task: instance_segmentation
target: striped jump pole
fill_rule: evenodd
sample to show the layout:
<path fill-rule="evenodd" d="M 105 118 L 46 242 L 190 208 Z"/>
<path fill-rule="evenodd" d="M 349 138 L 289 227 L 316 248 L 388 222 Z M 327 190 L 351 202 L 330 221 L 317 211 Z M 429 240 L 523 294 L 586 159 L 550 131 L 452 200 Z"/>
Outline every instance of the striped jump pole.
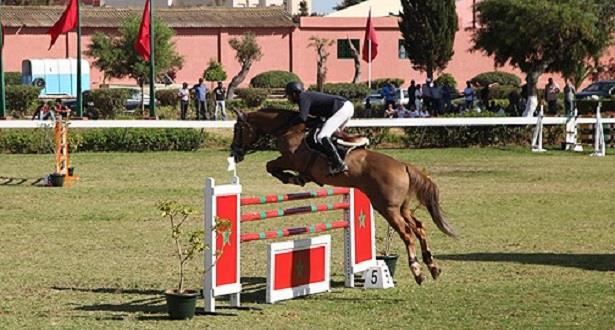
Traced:
<path fill-rule="evenodd" d="M 231 185 L 216 185 L 213 178 L 206 179 L 204 207 L 205 241 L 208 247 L 205 253 L 205 275 L 203 292 L 206 312 L 215 312 L 215 297 L 226 295 L 230 295 L 230 305 L 236 307 L 240 306 L 241 283 L 240 279 L 240 259 L 241 243 L 328 231 L 338 229 L 344 229 L 344 269 L 347 287 L 354 287 L 354 274 L 364 271 L 376 265 L 375 256 L 375 230 L 373 210 L 367 196 L 357 189 L 351 188 L 337 188 L 320 189 L 315 191 L 286 194 L 276 194 L 241 198 L 242 188 L 238 177 L 233 177 Z M 241 233 L 241 223 L 275 218 L 292 215 L 330 211 L 343 210 L 344 218 L 338 221 L 261 232 Z M 259 212 L 241 212 L 241 206 L 269 204 L 308 199 L 338 196 L 345 197 L 342 202 L 276 209 Z M 219 218 L 231 222 L 227 229 L 221 232 L 214 231 Z"/>

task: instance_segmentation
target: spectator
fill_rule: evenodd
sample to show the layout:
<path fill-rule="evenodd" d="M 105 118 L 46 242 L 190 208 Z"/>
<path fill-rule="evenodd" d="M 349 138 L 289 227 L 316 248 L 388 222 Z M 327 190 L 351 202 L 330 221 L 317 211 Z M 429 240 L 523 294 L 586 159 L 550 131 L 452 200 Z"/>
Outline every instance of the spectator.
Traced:
<path fill-rule="evenodd" d="M 423 84 L 422 89 L 422 99 L 423 107 L 427 110 L 431 110 L 433 106 L 432 103 L 432 91 L 431 91 L 433 86 L 432 82 L 430 78 L 427 78 L 425 84 Z"/>
<path fill-rule="evenodd" d="M 444 113 L 451 112 L 452 106 L 452 94 L 453 92 L 451 87 L 445 84 L 442 87 L 442 93 L 443 111 Z"/>
<path fill-rule="evenodd" d="M 548 78 L 548 83 L 545 87 L 545 100 L 547 101 L 548 105 L 547 112 L 550 114 L 556 114 L 557 112 L 557 99 L 559 92 L 560 94 L 560 89 L 558 85 L 554 82 L 552 78 Z"/>
<path fill-rule="evenodd" d="M 415 103 L 415 94 L 417 87 L 415 83 L 415 80 L 411 80 L 411 83 L 408 89 L 408 97 L 409 99 L 408 104 L 410 105 L 414 105 Z"/>
<path fill-rule="evenodd" d="M 208 89 L 204 82 L 203 78 L 199 78 L 199 83 L 195 85 L 191 88 L 195 91 L 196 114 L 196 120 L 209 120 L 210 117 L 207 111 L 207 97 Z"/>
<path fill-rule="evenodd" d="M 70 109 L 64 105 L 63 104 L 61 99 L 57 98 L 53 107 L 51 110 L 54 112 L 55 116 L 61 119 L 69 113 L 70 113 Z"/>
<path fill-rule="evenodd" d="M 413 107 L 409 113 L 409 118 L 416 118 L 420 117 L 420 114 L 418 110 L 414 107 Z"/>
<path fill-rule="evenodd" d="M 471 86 L 471 82 L 467 80 L 466 85 L 467 85 L 463 92 L 465 102 L 465 106 L 468 111 L 471 111 L 474 105 L 474 91 L 472 87 Z"/>
<path fill-rule="evenodd" d="M 397 107 L 396 112 L 396 117 L 399 118 L 410 118 L 410 111 L 404 107 L 402 103 L 400 102 Z"/>
<path fill-rule="evenodd" d="M 186 120 L 187 119 L 187 115 L 189 104 L 190 92 L 188 88 L 188 84 L 189 83 L 185 82 L 182 84 L 182 88 L 178 91 L 178 97 L 180 101 L 180 116 L 182 120 Z"/>
<path fill-rule="evenodd" d="M 366 118 L 372 118 L 373 114 L 372 110 L 371 101 L 369 97 L 367 97 L 365 101 L 365 114 L 364 114 Z"/>
<path fill-rule="evenodd" d="M 226 120 L 226 113 L 225 104 L 226 94 L 226 90 L 223 86 L 223 83 L 220 81 L 217 82 L 217 87 L 215 88 L 213 92 L 215 97 L 215 101 L 216 103 L 215 108 L 214 119 L 218 121 L 218 115 L 220 109 L 222 120 Z"/>
<path fill-rule="evenodd" d="M 396 116 L 396 111 L 392 103 L 388 103 L 390 104 L 387 104 L 387 108 L 385 110 L 384 114 L 384 118 L 395 118 Z"/>
<path fill-rule="evenodd" d="M 495 101 L 491 101 L 488 106 L 487 109 L 487 111 L 494 113 L 496 113 L 498 110 L 498 106 L 497 106 Z"/>
<path fill-rule="evenodd" d="M 484 110 L 488 110 L 489 102 L 490 98 L 490 94 L 489 85 L 487 85 L 481 90 L 480 95 L 481 106 Z"/>
<path fill-rule="evenodd" d="M 32 120 L 41 120 L 41 121 L 50 119 L 55 122 L 55 117 L 54 113 L 50 109 L 50 105 L 46 104 L 44 101 L 40 101 L 37 107 L 35 112 L 32 117 Z"/>
<path fill-rule="evenodd" d="M 390 80 L 387 79 L 381 91 L 383 96 L 385 100 L 385 108 L 387 108 L 389 104 L 393 105 L 394 107 L 395 103 L 395 89 L 391 83 Z"/>
<path fill-rule="evenodd" d="M 420 112 L 422 108 L 422 92 L 421 85 L 419 84 L 416 85 L 415 96 L 415 106 L 416 110 Z"/>
<path fill-rule="evenodd" d="M 419 112 L 419 116 L 422 118 L 426 118 L 431 116 L 430 115 L 429 112 L 425 109 L 424 109 Z"/>
<path fill-rule="evenodd" d="M 576 91 L 574 86 L 570 80 L 566 78 L 566 84 L 564 88 L 564 100 L 565 112 L 566 116 L 569 116 L 573 114 L 575 106 L 574 107 L 575 95 Z"/>
<path fill-rule="evenodd" d="M 521 113 L 519 105 L 520 103 L 520 96 L 516 89 L 514 90 L 509 93 L 507 97 L 509 102 L 508 111 L 508 113 L 512 116 L 519 116 Z"/>
<path fill-rule="evenodd" d="M 435 83 L 434 81 L 432 89 L 431 87 L 432 107 L 432 112 L 434 116 L 438 116 L 443 114 L 443 93 L 442 88 L 436 81 Z"/>

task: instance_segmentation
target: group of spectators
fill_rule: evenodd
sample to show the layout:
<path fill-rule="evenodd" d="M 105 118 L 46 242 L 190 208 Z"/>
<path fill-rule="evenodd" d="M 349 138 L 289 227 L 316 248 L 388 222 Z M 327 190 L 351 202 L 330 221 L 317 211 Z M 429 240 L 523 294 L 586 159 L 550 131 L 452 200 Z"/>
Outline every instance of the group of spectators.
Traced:
<path fill-rule="evenodd" d="M 191 95 L 193 95 L 193 100 L 195 115 L 195 120 L 220 120 L 218 119 L 226 120 L 227 118 L 225 104 L 227 93 L 226 89 L 221 81 L 217 81 L 217 86 L 213 91 L 213 96 L 215 104 L 213 113 L 208 110 L 208 103 L 209 89 L 206 85 L 203 78 L 199 78 L 199 82 L 191 88 L 188 87 L 188 83 L 184 82 L 177 95 L 180 101 L 180 117 L 183 121 L 188 119 L 188 112 L 190 104 Z"/>
<path fill-rule="evenodd" d="M 43 121 L 51 119 L 53 121 L 65 115 L 71 110 L 63 104 L 62 100 L 58 98 L 55 102 L 51 101 L 46 102 L 44 101 L 40 101 L 32 117 L 32 120 L 39 120 Z"/>

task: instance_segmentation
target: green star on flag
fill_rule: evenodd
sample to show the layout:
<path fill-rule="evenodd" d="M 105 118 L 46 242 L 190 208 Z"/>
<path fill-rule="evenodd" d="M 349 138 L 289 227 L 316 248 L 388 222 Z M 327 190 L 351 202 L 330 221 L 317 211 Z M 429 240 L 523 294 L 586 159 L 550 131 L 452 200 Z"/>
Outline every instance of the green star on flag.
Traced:
<path fill-rule="evenodd" d="M 222 233 L 223 241 L 223 246 L 230 245 L 231 243 L 231 239 L 230 241 L 231 235 L 231 229 L 227 230 Z"/>
<path fill-rule="evenodd" d="M 361 228 L 365 228 L 365 221 L 366 217 L 364 212 L 363 211 L 362 209 L 359 216 L 359 225 Z"/>

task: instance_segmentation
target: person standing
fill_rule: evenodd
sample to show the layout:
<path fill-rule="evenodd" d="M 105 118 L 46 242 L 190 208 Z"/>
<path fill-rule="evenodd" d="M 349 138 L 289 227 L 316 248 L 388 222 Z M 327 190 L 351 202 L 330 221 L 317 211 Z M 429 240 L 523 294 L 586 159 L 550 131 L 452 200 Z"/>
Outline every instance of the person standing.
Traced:
<path fill-rule="evenodd" d="M 490 96 L 490 92 L 489 85 L 486 85 L 480 92 L 480 97 L 481 109 L 487 111 L 489 107 Z"/>
<path fill-rule="evenodd" d="M 214 119 L 218 121 L 218 115 L 219 111 L 221 112 L 221 116 L 222 120 L 226 120 L 226 113 L 225 104 L 226 94 L 226 90 L 223 86 L 223 83 L 220 81 L 217 82 L 217 86 L 213 91 L 215 99 L 216 105 L 215 103 L 215 108 Z"/>
<path fill-rule="evenodd" d="M 566 84 L 564 88 L 564 100 L 565 112 L 566 116 L 570 116 L 574 112 L 575 106 L 574 108 L 575 95 L 576 91 L 574 86 L 570 80 L 566 78 Z"/>
<path fill-rule="evenodd" d="M 422 108 L 422 92 L 421 85 L 417 83 L 414 96 L 415 102 L 415 106 L 416 110 L 420 112 Z"/>
<path fill-rule="evenodd" d="M 415 80 L 411 80 L 411 83 L 408 89 L 408 99 L 409 97 L 408 105 L 410 106 L 415 105 L 415 99 L 416 85 Z"/>
<path fill-rule="evenodd" d="M 557 99 L 559 92 L 560 94 L 560 89 L 558 85 L 554 82 L 552 78 L 548 78 L 548 83 L 545 87 L 545 100 L 547 101 L 548 105 L 547 112 L 550 114 L 556 114 L 557 112 Z"/>
<path fill-rule="evenodd" d="M 187 119 L 187 115 L 189 103 L 190 92 L 188 88 L 188 84 L 189 83 L 185 82 L 182 84 L 182 88 L 178 91 L 178 97 L 180 101 L 180 116 L 182 120 L 186 120 Z"/>
<path fill-rule="evenodd" d="M 394 107 L 395 103 L 395 89 L 391 83 L 390 80 L 386 80 L 385 84 L 382 88 L 382 94 L 385 100 L 385 108 L 387 108 L 389 104 L 393 105 Z"/>
<path fill-rule="evenodd" d="M 423 107 L 426 111 L 430 111 L 431 110 L 433 106 L 432 99 L 432 91 L 433 83 L 430 78 L 427 78 L 426 83 L 422 85 L 422 95 L 421 93 Z"/>
<path fill-rule="evenodd" d="M 445 83 L 442 87 L 442 92 L 443 112 L 446 112 L 444 113 L 452 112 L 452 88 L 446 84 Z"/>
<path fill-rule="evenodd" d="M 208 89 L 204 82 L 203 78 L 199 78 L 198 84 L 194 85 L 192 89 L 195 93 L 196 111 L 196 120 L 209 120 L 209 116 L 207 112 L 207 97 Z"/>
<path fill-rule="evenodd" d="M 436 81 L 435 83 L 434 81 L 432 89 L 431 87 L 432 105 L 432 112 L 434 116 L 439 116 L 443 114 L 443 92 L 441 87 Z"/>
<path fill-rule="evenodd" d="M 467 111 L 471 111 L 473 109 L 474 103 L 474 91 L 469 80 L 466 83 L 466 87 L 463 92 L 465 102 L 465 106 Z"/>

